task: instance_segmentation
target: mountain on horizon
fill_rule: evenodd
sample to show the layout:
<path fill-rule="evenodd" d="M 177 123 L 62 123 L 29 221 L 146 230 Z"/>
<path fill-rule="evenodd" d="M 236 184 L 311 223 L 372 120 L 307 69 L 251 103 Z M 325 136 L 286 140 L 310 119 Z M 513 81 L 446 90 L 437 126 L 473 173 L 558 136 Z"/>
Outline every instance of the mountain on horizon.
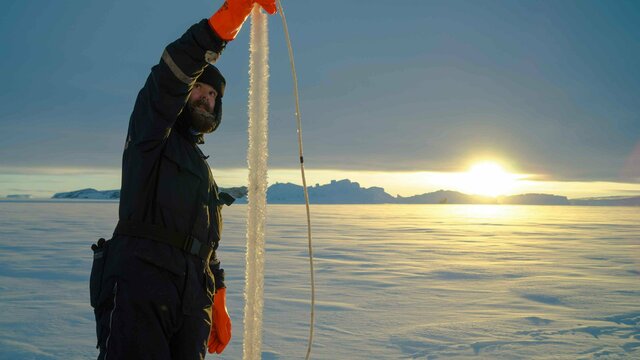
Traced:
<path fill-rule="evenodd" d="M 120 190 L 109 190 L 101 191 L 91 188 L 84 189 L 68 192 L 57 193 L 53 195 L 52 199 L 85 199 L 108 200 L 118 200 L 120 197 Z"/>
<path fill-rule="evenodd" d="M 308 188 L 310 202 L 316 204 L 501 204 L 524 205 L 573 205 L 596 206 L 640 206 L 640 196 L 623 197 L 605 197 L 574 199 L 569 199 L 564 196 L 545 194 L 526 194 L 492 197 L 476 195 L 472 195 L 450 190 L 443 190 L 406 197 L 398 195 L 395 197 L 385 192 L 384 188 L 378 187 L 362 188 L 358 182 L 353 182 L 347 178 L 342 180 L 332 180 L 329 184 L 310 186 Z M 267 188 L 267 202 L 271 204 L 304 204 L 304 195 L 302 186 L 291 183 L 275 183 Z M 119 199 L 120 190 L 99 191 L 91 188 L 69 192 L 58 193 L 53 196 L 54 199 L 102 199 L 115 200 Z M 220 188 L 220 191 L 226 192 L 237 199 L 236 203 L 247 203 L 247 186 L 227 188 Z"/>

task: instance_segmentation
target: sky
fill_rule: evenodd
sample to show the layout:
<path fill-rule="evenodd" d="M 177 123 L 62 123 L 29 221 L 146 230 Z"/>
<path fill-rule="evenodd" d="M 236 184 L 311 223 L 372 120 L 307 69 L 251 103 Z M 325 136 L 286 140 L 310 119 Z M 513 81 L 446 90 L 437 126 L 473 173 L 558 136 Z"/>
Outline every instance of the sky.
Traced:
<path fill-rule="evenodd" d="M 310 185 L 348 177 L 364 186 L 383 186 L 390 194 L 407 196 L 443 189 L 474 192 L 459 181 L 476 162 L 496 162 L 516 179 L 505 193 L 545 192 L 574 197 L 640 194 L 640 46 L 640 4 L 636 1 L 404 1 L 283 1 L 299 78 L 306 168 Z M 136 95 L 166 45 L 180 36 L 190 25 L 211 15 L 223 2 L 195 0 L 187 2 L 134 0 L 53 2 L 28 0 L 6 2 L 0 15 L 0 72 L 4 87 L 0 97 L 0 196 L 25 193 L 40 197 L 87 187 L 103 190 L 119 188 L 121 158 L 128 122 Z M 216 63 L 227 79 L 222 126 L 202 145 L 220 187 L 246 185 L 247 114 L 249 22 Z M 269 18 L 270 60 L 270 182 L 300 182 L 292 80 L 280 16 Z"/>

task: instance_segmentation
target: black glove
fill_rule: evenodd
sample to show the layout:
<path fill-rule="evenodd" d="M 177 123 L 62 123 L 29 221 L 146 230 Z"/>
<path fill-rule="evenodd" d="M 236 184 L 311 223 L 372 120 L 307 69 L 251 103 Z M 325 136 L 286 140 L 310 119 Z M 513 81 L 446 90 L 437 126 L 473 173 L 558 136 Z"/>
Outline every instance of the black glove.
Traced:
<path fill-rule="evenodd" d="M 226 285 L 224 283 L 224 269 L 220 268 L 220 261 L 216 258 L 212 260 L 211 260 L 209 264 L 211 272 L 213 273 L 215 281 L 215 289 L 216 291 L 223 288 L 226 288 Z"/>

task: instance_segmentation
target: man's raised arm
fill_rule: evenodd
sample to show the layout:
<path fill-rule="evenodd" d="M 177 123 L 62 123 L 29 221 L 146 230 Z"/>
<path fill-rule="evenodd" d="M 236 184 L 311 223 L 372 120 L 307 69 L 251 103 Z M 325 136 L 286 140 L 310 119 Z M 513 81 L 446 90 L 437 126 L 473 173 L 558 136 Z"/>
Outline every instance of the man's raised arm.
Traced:
<path fill-rule="evenodd" d="M 215 63 L 228 42 L 234 39 L 252 10 L 254 3 L 258 3 L 268 12 L 272 14 L 276 11 L 275 0 L 228 0 L 208 19 L 204 19 L 191 27 L 178 39 L 170 44 L 164 49 L 159 63 L 152 68 L 151 72 L 139 94 L 131 117 L 130 136 L 135 143 L 153 140 L 162 140 L 167 137 L 177 118 L 185 105 L 191 89 L 196 80 L 208 63 Z"/>

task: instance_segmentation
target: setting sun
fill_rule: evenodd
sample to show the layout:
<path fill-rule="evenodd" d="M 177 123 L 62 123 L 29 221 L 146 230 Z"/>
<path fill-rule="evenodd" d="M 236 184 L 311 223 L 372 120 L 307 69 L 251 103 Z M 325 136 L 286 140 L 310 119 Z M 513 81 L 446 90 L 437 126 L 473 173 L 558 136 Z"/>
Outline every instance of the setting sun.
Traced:
<path fill-rule="evenodd" d="M 502 166 L 494 162 L 481 162 L 473 165 L 465 175 L 465 186 L 466 190 L 474 194 L 489 196 L 496 196 L 508 193 L 516 185 L 517 175 L 511 174 L 504 170 Z"/>

